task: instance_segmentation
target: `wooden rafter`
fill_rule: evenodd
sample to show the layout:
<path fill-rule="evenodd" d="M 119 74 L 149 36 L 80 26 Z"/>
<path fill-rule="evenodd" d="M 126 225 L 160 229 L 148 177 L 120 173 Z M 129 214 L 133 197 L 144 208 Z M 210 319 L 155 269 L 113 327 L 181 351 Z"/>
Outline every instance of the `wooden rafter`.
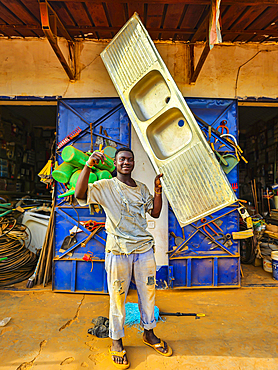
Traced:
<path fill-rule="evenodd" d="M 255 29 L 246 30 L 244 29 L 237 29 L 227 30 L 224 28 L 222 28 L 222 34 L 236 34 L 255 35 L 253 34 L 262 35 L 273 35 L 278 36 L 278 29 L 271 30 L 267 29 L 263 30 Z M 70 32 L 86 31 L 89 32 L 104 32 L 108 31 L 113 32 L 118 32 L 121 27 L 109 27 L 89 26 L 85 26 L 79 25 L 81 26 L 67 26 L 67 31 Z M 194 34 L 196 31 L 196 29 L 186 28 L 179 28 L 181 29 L 173 28 L 152 28 L 152 32 L 159 32 L 163 34 L 166 33 L 189 34 Z M 10 29 L 18 30 L 16 29 L 23 30 L 37 30 L 41 29 L 41 26 L 32 25 L 4 24 L 0 24 L 0 30 L 6 30 Z"/>
<path fill-rule="evenodd" d="M 278 29 L 271 30 L 267 29 L 263 30 L 257 29 L 233 29 L 227 30 L 224 28 L 222 28 L 222 34 L 236 34 L 255 35 L 253 34 L 262 35 L 273 35 L 278 36 Z M 120 27 L 107 27 L 93 26 L 81 25 L 79 26 L 67 26 L 67 31 L 70 32 L 86 31 L 87 32 L 118 32 L 120 29 Z M 196 29 L 188 28 L 179 28 L 181 29 L 173 28 L 152 28 L 151 31 L 154 32 L 166 33 L 189 34 L 194 34 L 196 31 Z M 35 25 L 30 25 L 8 24 L 0 24 L 0 30 L 12 30 L 10 29 L 19 30 L 37 30 L 41 29 L 41 26 Z"/>
<path fill-rule="evenodd" d="M 61 64 L 68 76 L 71 81 L 75 81 L 76 77 L 75 49 L 74 51 L 75 44 L 74 41 L 61 21 L 56 13 L 50 5 L 47 0 L 39 0 L 41 21 L 42 25 L 42 29 L 50 44 Z M 69 55 L 70 63 L 68 63 L 63 53 L 58 44 L 57 33 L 58 28 L 61 33 L 66 39 L 68 43 Z"/>
<path fill-rule="evenodd" d="M 278 5 L 278 0 L 223 0 L 221 4 L 228 5 L 233 5 L 237 4 L 244 5 L 265 5 L 269 6 Z M 150 4 L 180 4 L 180 3 L 184 4 L 203 5 L 210 5 L 211 1 L 212 0 L 175 0 L 171 1 L 167 0 L 148 0 L 150 1 L 145 1 L 145 3 Z M 126 4 L 138 3 L 138 0 L 104 0 L 106 1 L 100 0 L 86 0 L 86 2 L 103 3 L 103 2 L 108 3 L 128 3 Z M 84 2 L 84 0 L 67 0 L 67 2 Z M 62 0 L 51 0 L 51 2 L 59 2 Z"/>
<path fill-rule="evenodd" d="M 208 39 L 208 27 L 210 12 L 210 8 L 209 8 L 203 20 L 191 40 L 190 49 L 190 72 L 189 83 L 191 84 L 195 84 L 198 77 L 205 62 L 210 50 Z M 195 62 L 194 43 L 199 39 L 200 35 L 204 33 L 205 30 L 207 40 L 205 46 L 199 59 L 196 68 L 193 66 L 195 66 Z"/>

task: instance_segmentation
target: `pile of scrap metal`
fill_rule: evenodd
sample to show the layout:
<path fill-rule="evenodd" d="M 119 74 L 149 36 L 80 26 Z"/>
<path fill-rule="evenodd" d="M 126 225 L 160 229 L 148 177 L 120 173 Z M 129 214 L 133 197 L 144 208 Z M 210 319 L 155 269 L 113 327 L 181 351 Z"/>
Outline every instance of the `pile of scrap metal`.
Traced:
<path fill-rule="evenodd" d="M 272 272 L 272 252 L 278 252 L 278 226 L 269 224 L 265 224 L 263 228 L 257 233 L 257 240 L 258 240 L 255 251 L 256 255 L 256 259 L 258 260 L 258 265 L 262 265 L 264 270 L 268 272 Z"/>
<path fill-rule="evenodd" d="M 35 268 L 37 261 L 37 255 L 32 252 L 28 249 L 30 242 L 28 243 L 29 236 L 27 232 L 28 227 L 22 224 L 21 223 L 21 216 L 25 211 L 25 209 L 33 208 L 33 206 L 26 207 L 17 205 L 13 205 L 10 203 L 1 203 L 0 206 L 0 282 L 0 287 L 13 285 L 29 278 L 32 274 Z"/>

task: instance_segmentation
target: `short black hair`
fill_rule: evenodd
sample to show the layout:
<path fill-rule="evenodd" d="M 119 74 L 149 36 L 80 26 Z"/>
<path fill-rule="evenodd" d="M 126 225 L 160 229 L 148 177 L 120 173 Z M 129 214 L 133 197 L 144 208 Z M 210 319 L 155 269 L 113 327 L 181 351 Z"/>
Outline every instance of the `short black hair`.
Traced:
<path fill-rule="evenodd" d="M 132 150 L 130 148 L 126 147 L 122 147 L 118 149 L 117 150 L 115 154 L 115 159 L 117 155 L 117 154 L 124 151 L 126 152 L 130 152 L 133 156 L 134 159 L 134 154 Z"/>

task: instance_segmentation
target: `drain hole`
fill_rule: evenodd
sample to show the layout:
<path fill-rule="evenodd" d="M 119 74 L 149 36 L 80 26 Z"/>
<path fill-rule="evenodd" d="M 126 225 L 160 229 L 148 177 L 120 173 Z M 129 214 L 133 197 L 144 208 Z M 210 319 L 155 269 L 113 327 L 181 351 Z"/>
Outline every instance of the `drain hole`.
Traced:
<path fill-rule="evenodd" d="M 170 100 L 170 97 L 166 97 L 165 100 L 166 104 L 168 104 Z"/>
<path fill-rule="evenodd" d="M 178 124 L 180 128 L 181 127 L 184 126 L 184 120 L 179 120 Z"/>

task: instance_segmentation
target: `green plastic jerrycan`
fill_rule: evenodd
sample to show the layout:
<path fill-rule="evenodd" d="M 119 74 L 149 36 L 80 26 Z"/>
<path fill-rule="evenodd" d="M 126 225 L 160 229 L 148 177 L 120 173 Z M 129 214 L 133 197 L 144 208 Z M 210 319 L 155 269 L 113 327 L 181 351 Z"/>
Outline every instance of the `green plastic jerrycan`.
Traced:
<path fill-rule="evenodd" d="M 69 182 L 70 184 L 70 188 L 75 188 L 76 186 L 77 181 L 79 176 L 81 172 L 81 170 L 77 170 L 71 177 Z M 91 172 L 89 176 L 88 183 L 95 183 L 93 182 L 97 181 L 97 175 L 95 173 Z"/>
<path fill-rule="evenodd" d="M 70 145 L 70 146 L 65 147 L 62 152 L 62 158 L 64 161 L 69 163 L 79 168 L 83 168 L 89 158 L 89 155 L 81 151 Z"/>
<path fill-rule="evenodd" d="M 112 176 L 110 172 L 106 170 L 97 170 L 95 173 L 97 177 L 97 180 L 108 179 L 112 178 Z"/>
<path fill-rule="evenodd" d="M 72 174 L 78 169 L 70 164 L 70 163 L 64 162 L 58 166 L 52 173 L 52 177 L 57 181 L 61 183 L 67 183 L 70 179 L 72 175 Z"/>
<path fill-rule="evenodd" d="M 108 156 L 106 156 L 106 161 L 105 159 L 103 164 L 100 160 L 99 163 L 94 165 L 97 168 L 102 170 L 106 170 L 110 172 L 113 172 L 115 169 L 114 163 L 113 159 Z M 94 150 L 97 152 L 99 152 L 99 150 Z"/>

